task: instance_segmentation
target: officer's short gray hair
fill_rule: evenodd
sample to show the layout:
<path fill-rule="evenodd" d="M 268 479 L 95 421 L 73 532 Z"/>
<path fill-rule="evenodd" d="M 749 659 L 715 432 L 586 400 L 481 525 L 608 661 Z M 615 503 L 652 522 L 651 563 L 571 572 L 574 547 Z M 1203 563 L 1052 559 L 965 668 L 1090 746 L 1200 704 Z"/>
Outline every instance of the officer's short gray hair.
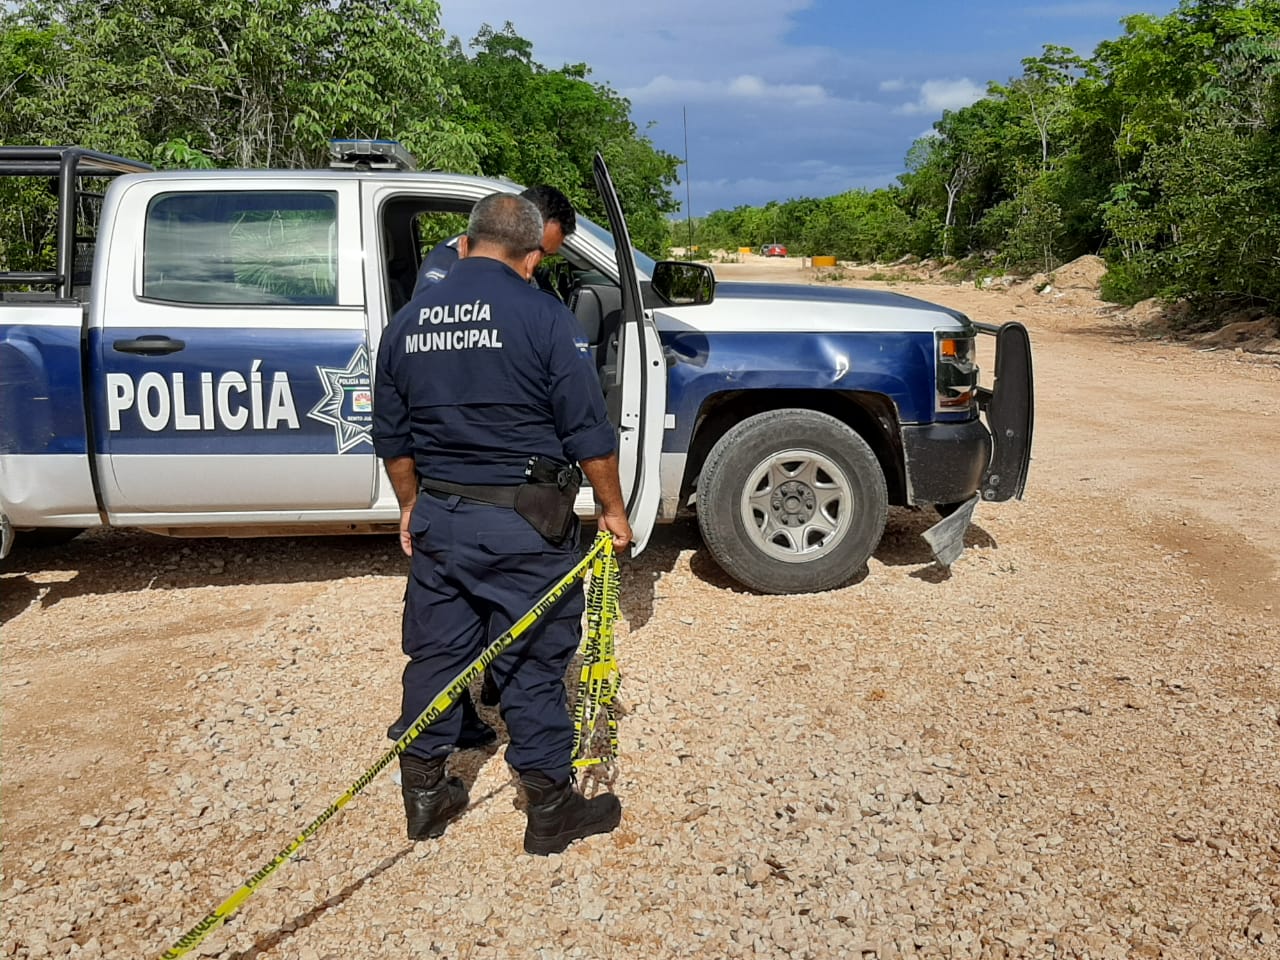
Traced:
<path fill-rule="evenodd" d="M 543 233 L 542 217 L 536 206 L 528 200 L 513 194 L 497 193 L 480 200 L 471 212 L 466 233 L 470 245 L 491 244 L 498 246 L 508 257 L 519 258 L 541 248 Z"/>

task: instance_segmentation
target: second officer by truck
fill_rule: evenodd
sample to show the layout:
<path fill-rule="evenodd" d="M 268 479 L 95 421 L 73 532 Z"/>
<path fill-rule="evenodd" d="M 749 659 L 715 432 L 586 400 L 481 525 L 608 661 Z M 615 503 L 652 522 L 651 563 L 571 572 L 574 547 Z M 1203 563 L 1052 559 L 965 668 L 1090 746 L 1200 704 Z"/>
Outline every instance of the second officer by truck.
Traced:
<path fill-rule="evenodd" d="M 578 561 L 578 528 L 572 509 L 583 471 L 601 505 L 600 529 L 612 532 L 615 549 L 624 550 L 632 540 L 620 486 L 615 438 L 592 366 L 577 349 L 577 320 L 562 304 L 529 286 L 528 279 L 541 260 L 542 218 L 532 202 L 500 193 L 475 204 L 459 260 L 445 279 L 416 295 L 386 328 L 379 351 L 375 385 L 373 439 L 402 507 L 401 540 L 411 563 L 403 620 L 404 673 L 401 716 L 388 733 L 397 738 L 439 692 Z M 525 851 L 543 855 L 560 852 L 576 839 L 615 829 L 622 805 L 609 793 L 586 800 L 571 780 L 572 735 L 562 678 L 580 640 L 581 584 L 491 665 L 510 738 L 506 756 L 529 796 Z M 445 776 L 446 761 L 460 734 L 461 710 L 455 707 L 420 735 L 401 757 L 402 789 L 410 839 L 438 837 L 469 802 L 462 780 Z"/>
<path fill-rule="evenodd" d="M 537 185 L 524 190 L 520 195 L 534 204 L 542 215 L 543 229 L 540 247 L 544 257 L 558 254 L 564 240 L 576 230 L 576 214 L 570 201 L 561 191 L 548 185 Z M 415 295 L 444 278 L 460 257 L 460 244 L 465 236 L 460 234 L 449 238 L 436 245 L 424 259 L 418 273 L 414 291 Z M 546 284 L 539 283 L 545 289 L 550 289 Z"/>

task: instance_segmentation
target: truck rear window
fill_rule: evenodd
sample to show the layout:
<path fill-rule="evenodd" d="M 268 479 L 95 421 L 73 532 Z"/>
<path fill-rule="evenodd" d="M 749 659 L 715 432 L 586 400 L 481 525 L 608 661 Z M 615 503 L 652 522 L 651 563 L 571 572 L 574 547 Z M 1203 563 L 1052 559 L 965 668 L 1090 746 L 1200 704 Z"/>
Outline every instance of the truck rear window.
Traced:
<path fill-rule="evenodd" d="M 144 241 L 143 298 L 202 305 L 335 305 L 337 268 L 336 194 L 330 192 L 246 190 L 168 193 L 155 196 L 148 207 Z"/>

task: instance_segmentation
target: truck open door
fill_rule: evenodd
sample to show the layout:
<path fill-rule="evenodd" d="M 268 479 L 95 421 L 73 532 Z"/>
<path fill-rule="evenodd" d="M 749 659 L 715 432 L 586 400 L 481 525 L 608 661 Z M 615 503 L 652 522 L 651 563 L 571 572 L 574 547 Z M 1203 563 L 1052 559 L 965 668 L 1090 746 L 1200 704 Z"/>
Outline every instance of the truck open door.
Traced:
<path fill-rule="evenodd" d="M 634 539 L 631 553 L 636 556 L 645 548 L 657 518 L 661 495 L 659 473 L 666 404 L 666 366 L 653 314 L 644 310 L 635 259 L 623 213 L 604 160 L 598 153 L 594 161 L 594 179 L 606 210 L 613 238 L 622 300 L 622 317 L 618 332 L 616 371 L 612 382 L 603 384 L 610 416 L 618 430 L 621 485 Z"/>

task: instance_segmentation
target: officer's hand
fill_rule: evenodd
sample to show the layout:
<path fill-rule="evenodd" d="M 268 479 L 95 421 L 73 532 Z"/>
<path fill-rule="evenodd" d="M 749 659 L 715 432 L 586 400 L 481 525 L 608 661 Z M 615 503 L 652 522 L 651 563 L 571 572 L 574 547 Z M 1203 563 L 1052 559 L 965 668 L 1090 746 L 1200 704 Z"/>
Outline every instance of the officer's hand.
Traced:
<path fill-rule="evenodd" d="M 411 558 L 413 554 L 413 547 L 411 535 L 409 530 L 413 507 L 402 508 L 400 523 L 400 544 L 405 555 Z"/>
<path fill-rule="evenodd" d="M 628 520 L 624 512 L 612 513 L 606 512 L 601 514 L 598 521 L 598 529 L 602 532 L 611 532 L 615 552 L 621 553 L 629 547 L 632 541 L 632 531 Z"/>

